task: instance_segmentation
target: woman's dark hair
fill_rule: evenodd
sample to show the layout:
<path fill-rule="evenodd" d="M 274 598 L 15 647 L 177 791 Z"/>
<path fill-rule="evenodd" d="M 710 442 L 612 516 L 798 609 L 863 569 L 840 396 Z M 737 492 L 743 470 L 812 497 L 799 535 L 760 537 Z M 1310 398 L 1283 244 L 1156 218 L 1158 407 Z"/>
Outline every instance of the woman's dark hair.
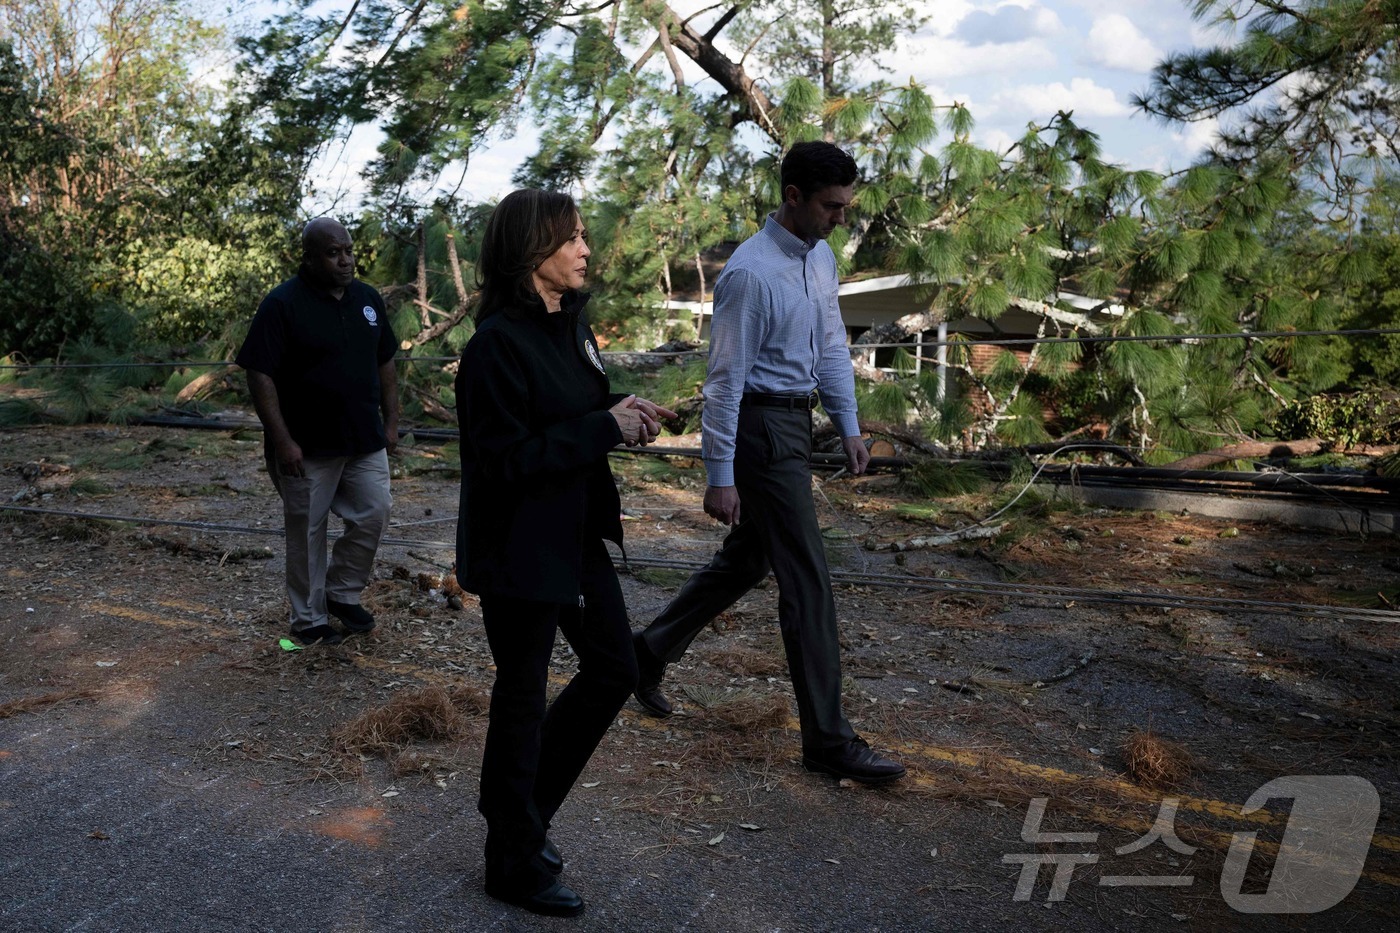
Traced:
<path fill-rule="evenodd" d="M 532 273 L 537 266 L 564 245 L 575 234 L 578 212 L 574 201 L 568 194 L 532 189 L 518 189 L 499 201 L 487 222 L 476 270 L 477 284 L 481 291 L 481 301 L 475 316 L 478 323 L 500 310 L 519 307 L 538 299 L 532 282 Z"/>
<path fill-rule="evenodd" d="M 843 150 L 830 143 L 822 141 L 810 141 L 795 144 L 782 159 L 780 171 L 780 182 L 784 192 L 789 185 L 795 185 L 805 199 L 821 189 L 832 186 L 844 186 L 853 184 L 858 176 L 857 166 L 853 158 Z"/>

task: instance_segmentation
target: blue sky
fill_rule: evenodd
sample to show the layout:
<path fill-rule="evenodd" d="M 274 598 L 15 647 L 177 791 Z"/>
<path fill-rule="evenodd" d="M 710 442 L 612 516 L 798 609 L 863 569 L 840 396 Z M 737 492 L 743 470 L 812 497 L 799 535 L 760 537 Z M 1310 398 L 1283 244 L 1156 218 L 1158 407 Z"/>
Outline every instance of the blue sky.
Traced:
<path fill-rule="evenodd" d="M 1192 21 L 1182 0 L 927 0 L 921 5 L 932 17 L 921 32 L 901 43 L 887 61 L 896 77 L 912 76 L 930 89 L 937 101 L 957 100 L 967 103 L 977 121 L 978 143 L 1002 150 L 1033 121 L 1043 121 L 1058 110 L 1073 110 L 1077 122 L 1100 134 L 1107 158 L 1137 168 L 1169 169 L 1187 165 L 1214 136 L 1214 124 L 1168 127 L 1131 108 L 1132 94 L 1148 89 L 1151 70 L 1165 55 L 1218 41 L 1220 36 Z"/>
<path fill-rule="evenodd" d="M 1151 69 L 1165 54 L 1219 41 L 1220 34 L 1191 20 L 1183 0 L 912 0 L 930 19 L 918 34 L 903 39 L 881 59 L 889 79 L 901 82 L 911 77 L 927 87 L 937 103 L 963 102 L 976 118 L 976 142 L 1003 151 L 1034 121 L 1043 122 L 1060 110 L 1073 110 L 1077 123 L 1100 134 L 1106 159 L 1129 166 L 1164 171 L 1187 166 L 1213 138 L 1214 122 L 1169 127 L 1131 108 L 1132 94 L 1148 89 Z M 459 195 L 472 200 L 495 199 L 510 190 L 511 171 L 532 151 L 535 137 L 530 127 L 522 125 L 512 137 L 495 139 L 475 153 Z M 363 128 L 343 144 L 333 146 L 317 168 L 320 191 L 313 209 L 354 202 L 360 166 L 373 155 L 379 136 L 373 128 Z M 672 5 L 682 15 L 708 7 L 711 0 L 673 0 Z M 281 7 L 271 0 L 259 0 L 244 7 L 247 14 Z M 689 82 L 701 88 L 708 77 L 686 61 Z M 319 10 L 344 9 L 345 0 L 318 3 Z M 455 187 L 460 175 L 452 172 L 444 187 Z"/>

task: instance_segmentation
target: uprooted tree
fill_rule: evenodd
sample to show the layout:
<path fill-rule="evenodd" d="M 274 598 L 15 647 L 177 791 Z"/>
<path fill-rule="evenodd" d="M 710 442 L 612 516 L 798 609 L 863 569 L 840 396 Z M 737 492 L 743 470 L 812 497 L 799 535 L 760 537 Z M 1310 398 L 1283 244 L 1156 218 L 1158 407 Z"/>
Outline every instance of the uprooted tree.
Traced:
<path fill-rule="evenodd" d="M 1248 159 L 1217 155 L 1169 177 L 1104 163 L 1095 136 L 1066 113 L 1054 114 L 1003 153 L 974 144 L 972 117 L 962 105 L 935 103 L 919 85 L 857 80 L 855 67 L 921 22 L 904 3 L 792 0 L 707 7 L 692 15 L 659 0 L 582 5 L 524 0 L 497 3 L 367 0 L 330 19 L 289 14 L 248 45 L 247 74 L 256 99 L 304 108 L 318 146 L 359 123 L 381 119 L 386 135 L 369 173 L 376 214 L 401 231 L 416 227 L 424 185 L 452 172 L 470 178 L 473 151 L 530 119 L 539 127 L 539 148 L 517 171 L 518 183 L 577 187 L 599 244 L 599 304 L 618 337 L 654 335 L 680 278 L 694 279 L 705 249 L 746 236 L 775 197 L 774 163 L 784 144 L 820 136 L 849 147 L 863 166 L 854 222 L 831 241 L 846 271 L 900 271 L 929 286 L 929 311 L 865 338 L 895 343 L 942 321 L 970 315 L 995 323 L 1010 307 L 1032 312 L 1044 337 L 1161 336 L 1318 329 L 1337 323 L 1342 287 L 1359 283 L 1365 271 L 1344 230 L 1326 223 L 1340 187 L 1300 182 L 1299 166 L 1327 140 L 1284 111 L 1288 132 L 1252 134 Z M 866 389 L 868 407 L 885 418 L 918 409 L 934 434 L 964 442 L 1035 442 L 1097 424 L 1099 432 L 1137 446 L 1198 450 L 1257 430 L 1280 405 L 1336 384 L 1349 370 L 1335 341 L 1269 338 L 1039 345 L 980 367 L 956 344 L 948 357 L 980 404 L 934 397 L 930 385 L 911 379 Z M 1153 111 L 1175 120 L 1191 116 L 1191 93 L 1168 93 L 1185 59 L 1163 64 Z M 1347 72 L 1338 65 L 1329 96 L 1303 101 L 1302 111 L 1389 78 L 1379 71 Z M 1362 28 L 1360 46 L 1383 58 L 1391 40 L 1357 16 L 1336 18 L 1330 28 Z M 1311 33 L 1296 70 L 1336 61 L 1335 41 Z M 1054 300 L 1071 291 L 1116 309 L 1110 319 Z M 1267 88 L 1263 73 L 1248 88 Z"/>
<path fill-rule="evenodd" d="M 1049 115 L 1004 152 L 974 143 L 972 114 L 957 102 L 936 102 L 916 83 L 862 78 L 881 52 L 922 22 L 915 5 L 875 0 L 772 0 L 688 8 L 658 0 L 608 0 L 590 5 L 554 0 L 357 0 L 330 14 L 301 1 L 238 43 L 242 54 L 222 117 L 203 131 L 210 142 L 189 169 L 211 191 L 228 182 L 255 211 L 291 228 L 315 158 L 360 126 L 376 124 L 384 133 L 354 229 L 368 277 L 386 286 L 396 303 L 395 328 L 416 354 L 453 353 L 469 336 L 475 233 L 489 205 L 467 203 L 476 153 L 529 122 L 540 142 L 516 172 L 516 182 L 576 189 L 595 238 L 597 308 L 616 347 L 667 337 L 668 299 L 684 286 L 704 286 L 706 251 L 749 235 L 776 200 L 776 158 L 793 140 L 824 137 L 851 149 L 863 169 L 851 225 L 831 238 L 844 272 L 901 272 L 927 287 L 928 309 L 864 339 L 899 343 L 944 321 L 973 316 L 997 326 L 1010 308 L 1032 313 L 1043 337 L 1139 339 L 1104 343 L 1045 343 L 978 362 L 963 342 L 950 347 L 947 364 L 963 374 L 963 397 L 941 398 L 928 378 L 872 381 L 862 391 L 863 411 L 891 421 L 917 411 L 928 435 L 963 444 L 1027 443 L 1093 431 L 1139 449 L 1200 450 L 1257 432 L 1280 406 L 1336 385 L 1359 365 L 1381 371 L 1384 359 L 1359 359 L 1338 341 L 1271 336 L 1211 341 L 1212 333 L 1317 330 L 1335 325 L 1368 283 L 1368 258 L 1386 255 L 1355 244 L 1387 202 L 1376 194 L 1395 158 L 1385 120 L 1393 93 L 1394 29 L 1373 15 L 1375 2 L 1197 3 L 1199 15 L 1257 11 L 1235 48 L 1166 62 L 1144 107 L 1170 120 L 1229 114 L 1291 74 L 1321 81 L 1319 92 L 1251 111 L 1239 134 L 1197 165 L 1166 176 L 1104 163 L 1094 134 L 1067 113 Z M 1372 139 L 1325 184 L 1309 173 L 1337 142 L 1362 138 L 1336 129 L 1349 111 Z M 426 409 L 451 406 L 445 375 L 417 388 Z M 1345 49 L 1361 66 L 1347 70 Z"/>

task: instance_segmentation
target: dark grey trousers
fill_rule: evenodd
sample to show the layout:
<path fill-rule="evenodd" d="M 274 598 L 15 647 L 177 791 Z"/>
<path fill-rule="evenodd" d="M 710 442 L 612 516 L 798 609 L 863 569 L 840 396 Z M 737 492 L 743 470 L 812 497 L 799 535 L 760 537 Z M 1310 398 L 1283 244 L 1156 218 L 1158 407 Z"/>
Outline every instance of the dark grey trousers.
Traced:
<path fill-rule="evenodd" d="M 779 622 L 798 707 L 804 749 L 815 750 L 844 744 L 855 735 L 841 708 L 841 677 L 836 614 L 824 549 L 812 499 L 810 467 L 811 425 L 809 412 L 741 406 L 736 439 L 735 480 L 740 500 L 740 523 L 733 528 L 708 566 L 692 575 L 665 610 L 641 633 L 652 654 L 670 663 L 680 659 L 700 630 L 765 577 L 771 567 L 779 585 Z"/>

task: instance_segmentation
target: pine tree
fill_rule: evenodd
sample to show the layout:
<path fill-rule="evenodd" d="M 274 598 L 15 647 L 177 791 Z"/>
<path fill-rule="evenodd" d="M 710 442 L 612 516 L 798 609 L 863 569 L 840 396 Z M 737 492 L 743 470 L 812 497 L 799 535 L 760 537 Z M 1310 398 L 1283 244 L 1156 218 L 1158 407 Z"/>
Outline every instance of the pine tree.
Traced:
<path fill-rule="evenodd" d="M 1392 0 L 1192 0 L 1193 16 L 1231 29 L 1230 43 L 1172 55 L 1156 67 L 1151 90 L 1135 102 L 1146 111 L 1169 121 L 1221 120 L 1220 137 L 1212 156 L 1223 165 L 1240 165 L 1277 160 L 1319 193 L 1334 216 L 1356 219 L 1375 180 L 1393 171 L 1400 141 L 1400 112 L 1397 108 L 1397 80 L 1400 76 L 1400 2 Z"/>
<path fill-rule="evenodd" d="M 864 338 L 884 343 L 969 314 L 995 326 L 1009 307 L 1032 312 L 1044 337 L 1162 337 L 1161 341 L 1041 345 L 974 368 L 965 347 L 953 347 L 949 360 L 986 404 L 961 409 L 912 377 L 862 393 L 871 412 L 919 412 L 932 434 L 966 443 L 1019 443 L 1078 432 L 1091 420 L 1125 443 L 1192 450 L 1254 431 L 1291 398 L 1335 385 L 1349 370 L 1336 342 L 1278 338 L 1180 341 L 1174 335 L 1315 329 L 1336 323 L 1342 290 L 1365 280 L 1366 262 L 1348 247 L 1351 200 L 1389 164 L 1392 45 L 1382 3 L 1196 3 L 1197 12 L 1245 16 L 1245 37 L 1234 50 L 1180 56 L 1164 64 L 1145 107 L 1168 119 L 1208 115 L 1245 103 L 1289 74 L 1314 74 L 1277 108 L 1255 110 L 1211 159 L 1167 176 L 1106 163 L 1094 133 L 1067 113 L 1050 115 L 1003 153 L 974 144 L 972 114 L 956 103 L 936 103 L 917 83 L 857 78 L 885 46 L 921 22 L 908 4 L 853 0 L 778 0 L 711 9 L 688 20 L 662 0 L 617 1 L 586 7 L 539 1 L 363 0 L 345 17 L 285 16 L 248 45 L 249 111 L 267 107 L 279 118 L 262 123 L 268 142 L 306 157 L 361 123 L 380 119 L 387 135 L 370 173 L 373 223 L 387 236 L 384 251 L 404 256 L 422 224 L 427 258 L 412 297 L 451 280 L 439 244 L 449 231 L 466 240 L 454 198 L 426 204 L 426 182 L 470 172 L 473 152 L 528 119 L 540 127 L 540 148 L 516 172 L 517 183 L 575 189 L 595 239 L 598 306 L 615 339 L 654 340 L 669 314 L 664 306 L 712 246 L 745 238 L 777 202 L 776 159 L 795 140 L 825 137 L 851 150 L 863 169 L 850 228 L 831 237 L 843 271 L 903 272 L 927 286 L 929 310 Z M 1337 115 L 1351 113 L 1358 142 L 1325 184 L 1309 174 L 1328 145 L 1344 142 Z M 1066 291 L 1089 296 L 1106 317 L 1057 300 Z M 420 305 L 400 312 L 428 332 Z M 1362 64 L 1348 72 L 1343 49 Z"/>

